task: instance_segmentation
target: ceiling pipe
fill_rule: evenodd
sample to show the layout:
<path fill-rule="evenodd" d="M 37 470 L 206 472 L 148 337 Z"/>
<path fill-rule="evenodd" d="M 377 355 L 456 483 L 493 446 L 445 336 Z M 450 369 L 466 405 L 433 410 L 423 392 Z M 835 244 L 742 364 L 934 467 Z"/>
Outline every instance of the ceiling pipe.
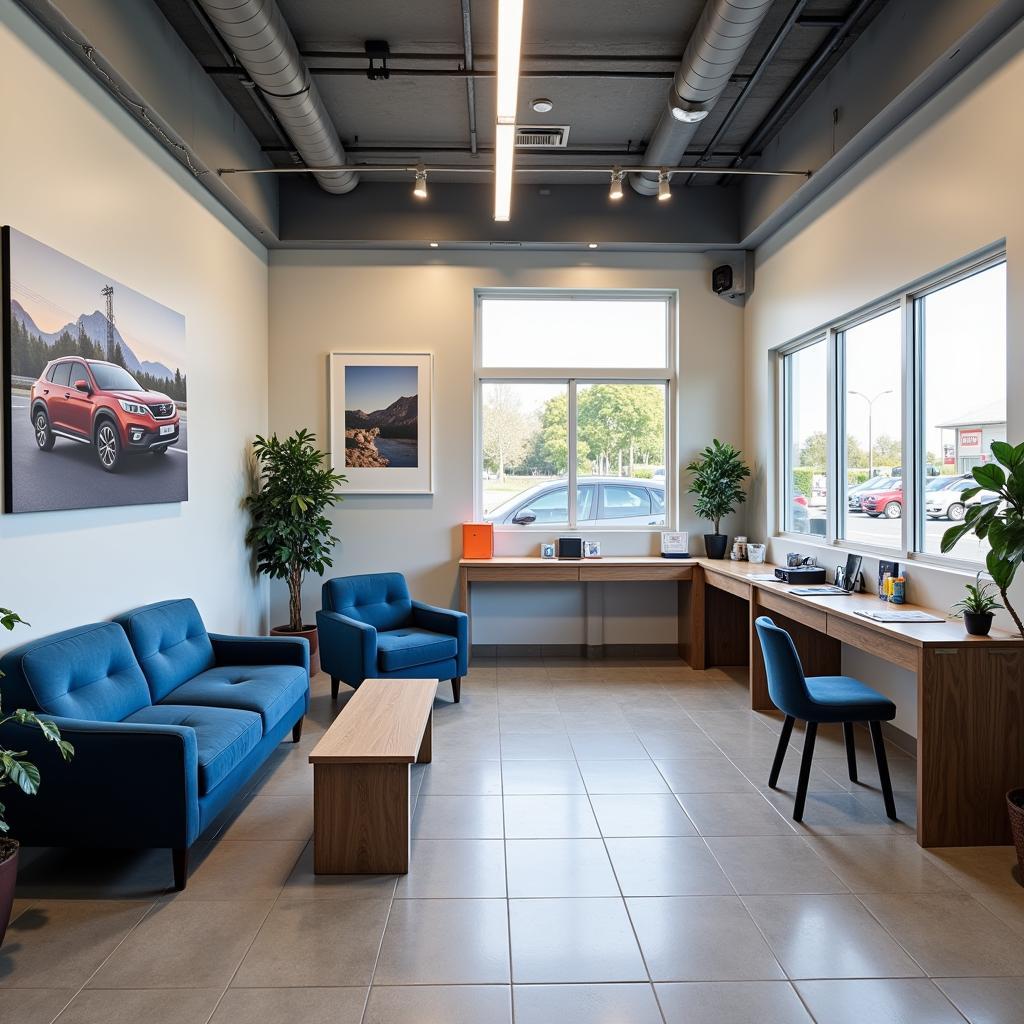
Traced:
<path fill-rule="evenodd" d="M 773 0 L 708 0 L 686 48 L 669 93 L 668 102 L 644 154 L 644 162 L 649 165 L 675 166 L 682 159 L 688 144 L 696 133 L 701 120 L 718 100 L 771 6 Z M 655 195 L 658 191 L 657 175 L 630 174 L 630 182 L 635 191 L 645 195 Z"/>
<path fill-rule="evenodd" d="M 243 67 L 276 116 L 305 163 L 317 167 L 339 167 L 347 162 L 341 141 L 314 82 L 275 0 L 199 0 L 219 33 Z M 318 171 L 315 176 L 320 185 L 329 193 L 342 194 L 351 191 L 358 183 L 358 174 L 347 170 Z"/>
<path fill-rule="evenodd" d="M 476 109 L 475 79 L 467 76 L 466 82 L 468 123 L 470 139 L 470 146 L 472 153 L 476 154 L 478 147 Z M 464 42 L 464 66 L 467 71 L 472 71 L 474 67 L 473 60 L 472 34 L 470 0 L 461 0 L 461 7 Z"/>

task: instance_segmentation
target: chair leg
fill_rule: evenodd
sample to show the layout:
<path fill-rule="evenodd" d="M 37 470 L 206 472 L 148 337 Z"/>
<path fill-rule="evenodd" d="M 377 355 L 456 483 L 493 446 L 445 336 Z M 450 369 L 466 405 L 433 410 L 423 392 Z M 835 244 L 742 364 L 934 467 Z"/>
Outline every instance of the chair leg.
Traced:
<path fill-rule="evenodd" d="M 790 740 L 795 720 L 793 716 L 786 715 L 780 735 L 777 749 L 769 776 L 769 788 L 776 788 Z"/>
<path fill-rule="evenodd" d="M 337 677 L 331 676 L 331 691 L 332 701 L 337 701 L 338 697 L 340 685 L 340 679 Z"/>
<path fill-rule="evenodd" d="M 892 820 L 898 820 L 896 812 L 891 782 L 880 722 L 873 720 L 869 725 L 878 771 L 887 816 Z"/>
<path fill-rule="evenodd" d="M 857 766 L 853 722 L 844 722 L 843 727 L 848 765 L 849 779 L 854 782 L 858 781 Z"/>
<path fill-rule="evenodd" d="M 455 703 L 459 703 L 461 695 L 461 677 L 451 679 L 453 698 Z"/>
<path fill-rule="evenodd" d="M 798 822 L 802 820 L 805 803 L 814 748 L 816 738 L 817 722 L 808 722 L 806 728 L 803 751 L 799 775 L 798 784 L 793 816 L 793 820 Z"/>
<path fill-rule="evenodd" d="M 304 718 L 300 718 L 293 727 L 292 734 L 292 739 L 294 743 L 300 742 L 303 728 Z"/>
<path fill-rule="evenodd" d="M 172 848 L 172 861 L 175 891 L 183 891 L 187 884 L 189 860 L 189 848 Z"/>

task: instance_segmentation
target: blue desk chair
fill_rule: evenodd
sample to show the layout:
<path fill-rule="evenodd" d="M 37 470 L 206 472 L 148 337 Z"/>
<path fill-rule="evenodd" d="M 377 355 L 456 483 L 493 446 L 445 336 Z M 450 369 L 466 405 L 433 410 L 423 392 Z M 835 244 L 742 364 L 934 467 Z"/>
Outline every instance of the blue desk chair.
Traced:
<path fill-rule="evenodd" d="M 853 723 L 868 722 L 887 815 L 892 821 L 897 819 L 880 722 L 894 719 L 897 710 L 890 700 L 854 678 L 843 676 L 805 677 L 800 659 L 790 634 L 764 615 L 754 621 L 764 657 L 769 693 L 773 702 L 786 715 L 769 779 L 769 786 L 775 789 L 796 719 L 806 721 L 806 731 L 793 816 L 796 821 L 802 820 L 818 723 L 843 723 L 850 780 L 857 782 L 857 770 Z"/>
<path fill-rule="evenodd" d="M 321 665 L 332 677 L 332 699 L 337 699 L 340 681 L 357 688 L 366 678 L 412 678 L 451 679 L 454 702 L 460 701 L 461 680 L 468 668 L 468 616 L 462 612 L 431 606 L 411 599 L 405 577 L 400 573 L 382 573 L 343 577 L 325 581 L 322 590 L 322 610 L 317 613 Z"/>

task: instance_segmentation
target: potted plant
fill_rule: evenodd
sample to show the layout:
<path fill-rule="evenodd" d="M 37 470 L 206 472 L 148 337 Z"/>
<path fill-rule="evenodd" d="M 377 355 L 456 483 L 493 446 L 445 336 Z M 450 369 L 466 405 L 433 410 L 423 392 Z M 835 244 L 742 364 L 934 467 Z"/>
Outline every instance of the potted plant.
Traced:
<path fill-rule="evenodd" d="M 987 636 L 991 628 L 995 610 L 1004 607 L 994 597 L 995 584 L 990 582 L 982 582 L 980 570 L 976 576 L 975 584 L 966 584 L 966 596 L 952 607 L 952 611 L 962 613 L 966 630 L 970 635 Z"/>
<path fill-rule="evenodd" d="M 695 495 L 694 510 L 697 516 L 714 524 L 714 533 L 704 535 L 706 553 L 709 558 L 724 559 L 729 538 L 720 532 L 721 519 L 735 511 L 738 505 L 747 500 L 740 483 L 751 474 L 749 469 L 742 460 L 742 453 L 731 445 L 714 439 L 711 446 L 706 447 L 701 453 L 699 458 L 688 465 L 686 469 L 694 475 L 687 492 Z"/>
<path fill-rule="evenodd" d="M 999 592 L 1003 605 L 1013 619 L 1019 632 L 1024 636 L 1024 626 L 1019 615 L 1010 602 L 1008 593 L 1024 555 L 1024 443 L 1013 446 L 1005 442 L 996 441 L 991 444 L 991 451 L 995 461 L 974 467 L 971 472 L 976 485 L 962 491 L 961 500 L 967 508 L 962 522 L 945 531 L 941 544 L 942 553 L 948 553 L 963 536 L 972 533 L 980 539 L 988 539 L 990 547 L 986 557 L 986 568 Z M 994 494 L 994 499 L 972 504 L 968 503 L 984 491 Z"/>
<path fill-rule="evenodd" d="M 337 541 L 326 511 L 342 500 L 336 489 L 347 478 L 325 466 L 325 454 L 317 448 L 315 435 L 304 428 L 285 438 L 258 436 L 251 446 L 257 466 L 257 479 L 254 491 L 245 501 L 252 520 L 245 539 L 254 551 L 258 571 L 272 578 L 286 580 L 289 592 L 289 620 L 287 625 L 273 627 L 271 634 L 305 637 L 309 642 L 311 674 L 317 671 L 317 626 L 303 623 L 301 600 L 302 581 L 307 571 L 322 574 L 333 565 L 330 548 Z"/>
<path fill-rule="evenodd" d="M 5 806 L 0 802 L 0 945 L 2 945 L 13 906 L 19 847 L 17 841 L 8 837 L 9 826 L 5 818 Z M 0 789 L 8 785 L 15 785 L 29 796 L 38 792 L 40 781 L 39 769 L 27 759 L 24 752 L 7 749 L 0 740 Z M 3 715 L 0 707 L 0 728 L 9 723 L 38 727 L 46 738 L 56 743 L 64 760 L 70 760 L 74 752 L 73 746 L 61 738 L 58 727 L 51 721 L 40 719 L 28 710 L 17 710 Z M 24 620 L 8 609 L 0 608 L 0 626 L 9 631 Z"/>

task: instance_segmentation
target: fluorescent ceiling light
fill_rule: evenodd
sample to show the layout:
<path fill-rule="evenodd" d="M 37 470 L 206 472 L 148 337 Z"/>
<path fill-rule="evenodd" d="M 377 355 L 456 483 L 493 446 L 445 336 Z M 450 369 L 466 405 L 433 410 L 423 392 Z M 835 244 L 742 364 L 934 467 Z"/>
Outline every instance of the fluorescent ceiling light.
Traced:
<path fill-rule="evenodd" d="M 514 144 L 516 125 L 512 124 L 497 124 L 496 129 L 495 174 L 495 196 L 494 219 L 498 221 L 508 221 L 510 217 L 514 151 Z"/>
<path fill-rule="evenodd" d="M 507 222 L 510 217 L 514 154 L 515 127 L 519 81 L 523 12 L 523 0 L 499 0 L 498 9 L 497 79 L 496 86 L 495 194 L 494 220 Z"/>

